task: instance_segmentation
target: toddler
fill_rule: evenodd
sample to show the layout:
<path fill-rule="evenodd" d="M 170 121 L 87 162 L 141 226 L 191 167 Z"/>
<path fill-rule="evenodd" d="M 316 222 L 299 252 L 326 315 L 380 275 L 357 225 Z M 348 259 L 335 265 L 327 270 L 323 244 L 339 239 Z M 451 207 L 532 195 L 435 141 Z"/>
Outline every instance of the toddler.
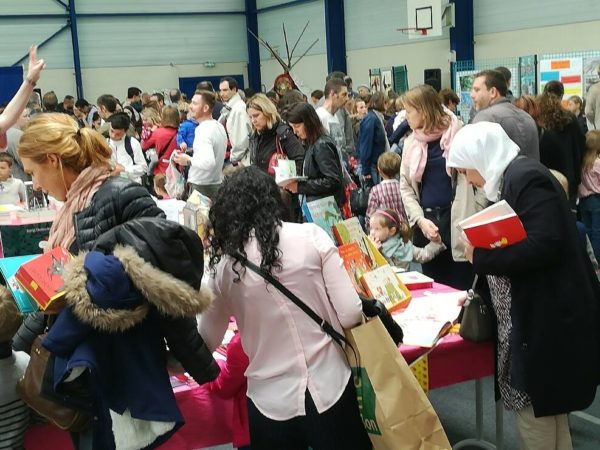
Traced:
<path fill-rule="evenodd" d="M 16 383 L 24 374 L 29 361 L 29 356 L 24 352 L 16 352 L 12 350 L 11 341 L 22 322 L 22 318 L 8 290 L 4 286 L 0 286 L 0 447 L 10 449 L 22 449 L 26 430 L 30 420 L 30 412 L 27 406 L 19 397 L 16 391 Z"/>
<path fill-rule="evenodd" d="M 11 204 L 15 205 L 25 202 L 25 186 L 22 180 L 12 177 L 13 157 L 7 153 L 0 153 L 0 204 Z"/>
<path fill-rule="evenodd" d="M 189 114 L 187 119 L 186 119 L 180 124 L 177 135 L 177 144 L 180 149 L 185 152 L 191 155 L 193 152 L 193 145 L 195 134 L 195 130 L 199 123 Z"/>
<path fill-rule="evenodd" d="M 167 200 L 171 198 L 168 193 L 166 189 L 166 174 L 158 174 L 153 177 L 154 191 L 162 200 Z"/>
<path fill-rule="evenodd" d="M 412 261 L 420 264 L 429 262 L 447 248 L 442 242 L 431 242 L 423 248 L 413 246 L 410 240 L 411 234 L 411 230 L 408 224 L 405 220 L 401 220 L 397 213 L 389 208 L 382 210 L 377 210 L 371 217 L 370 237 L 375 243 L 378 248 L 389 264 L 409 270 Z"/>

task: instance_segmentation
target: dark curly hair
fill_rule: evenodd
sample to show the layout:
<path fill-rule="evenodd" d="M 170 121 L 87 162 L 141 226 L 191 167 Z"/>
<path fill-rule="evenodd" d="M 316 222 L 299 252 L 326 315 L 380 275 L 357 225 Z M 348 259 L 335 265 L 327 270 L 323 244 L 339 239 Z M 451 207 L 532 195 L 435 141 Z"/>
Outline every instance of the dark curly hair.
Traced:
<path fill-rule="evenodd" d="M 210 257 L 209 266 L 213 275 L 216 271 L 216 266 L 224 255 L 235 257 L 240 253 L 246 257 L 244 246 L 251 235 L 255 236 L 262 255 L 260 266 L 264 270 L 273 275 L 273 269 L 281 269 L 281 252 L 278 248 L 279 240 L 279 228 L 283 220 L 288 220 L 288 211 L 281 197 L 280 191 L 273 178 L 254 166 L 250 166 L 237 171 L 225 178 L 215 197 L 209 213 L 209 218 L 213 232 L 210 238 Z M 237 261 L 232 267 L 239 282 L 242 265 Z"/>

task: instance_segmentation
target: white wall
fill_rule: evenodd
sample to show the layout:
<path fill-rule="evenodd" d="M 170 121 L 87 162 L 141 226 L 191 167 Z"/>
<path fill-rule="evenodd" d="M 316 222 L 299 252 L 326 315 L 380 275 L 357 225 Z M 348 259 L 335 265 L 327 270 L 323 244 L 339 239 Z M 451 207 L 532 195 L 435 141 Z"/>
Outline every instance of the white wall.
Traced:
<path fill-rule="evenodd" d="M 533 54 L 541 55 L 547 53 L 556 53 L 587 50 L 600 50 L 600 21 L 588 22 L 533 28 L 504 32 L 475 35 L 475 59 L 486 59 L 502 57 L 521 56 Z"/>
<path fill-rule="evenodd" d="M 247 81 L 247 65 L 245 61 L 236 63 L 217 63 L 215 67 L 211 69 L 206 68 L 202 65 L 149 66 L 141 67 L 114 67 L 87 69 L 82 70 L 84 97 L 93 104 L 100 95 L 110 93 L 123 100 L 126 96 L 127 88 L 134 85 L 145 91 L 150 91 L 178 87 L 179 83 L 179 77 L 206 76 L 214 76 L 236 74 L 243 74 Z M 53 70 L 45 70 L 39 84 L 41 91 L 54 90 L 60 100 L 65 95 L 69 94 L 74 95 L 75 91 L 75 84 L 74 71 L 70 69 L 55 69 Z"/>
<path fill-rule="evenodd" d="M 369 84 L 369 69 L 381 67 L 381 68 L 407 64 L 409 88 L 424 83 L 423 74 L 424 69 L 440 68 L 442 72 L 442 88 L 450 87 L 450 66 L 449 59 L 450 55 L 449 40 L 439 40 L 424 41 L 417 43 L 350 51 L 347 55 L 347 63 L 348 73 L 352 77 L 354 89 L 361 83 Z"/>

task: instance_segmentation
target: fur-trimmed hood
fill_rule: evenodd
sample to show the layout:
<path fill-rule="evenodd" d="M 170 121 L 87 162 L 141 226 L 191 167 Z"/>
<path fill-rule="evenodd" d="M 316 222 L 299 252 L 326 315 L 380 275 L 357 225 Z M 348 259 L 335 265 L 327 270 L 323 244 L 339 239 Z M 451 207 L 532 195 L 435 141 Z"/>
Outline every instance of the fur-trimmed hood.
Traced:
<path fill-rule="evenodd" d="M 195 289 L 189 284 L 164 271 L 157 268 L 140 256 L 133 247 L 117 245 L 110 256 L 97 251 L 81 253 L 75 257 L 65 267 L 64 277 L 67 304 L 71 306 L 78 319 L 100 331 L 109 332 L 122 332 L 140 323 L 148 314 L 151 306 L 156 307 L 160 314 L 177 318 L 192 317 L 203 312 L 210 306 L 213 296 L 208 288 Z"/>

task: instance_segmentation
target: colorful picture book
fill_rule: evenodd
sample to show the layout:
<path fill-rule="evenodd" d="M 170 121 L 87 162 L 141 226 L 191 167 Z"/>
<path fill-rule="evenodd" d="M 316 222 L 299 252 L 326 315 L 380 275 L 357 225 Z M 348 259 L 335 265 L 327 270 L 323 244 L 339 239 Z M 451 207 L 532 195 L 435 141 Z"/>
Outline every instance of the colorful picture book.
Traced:
<path fill-rule="evenodd" d="M 21 256 L 4 258 L 0 258 L 0 271 L 20 311 L 24 314 L 32 313 L 38 310 L 38 306 L 15 278 L 15 275 L 20 266 L 36 257 L 36 255 L 28 255 L 26 256 Z"/>
<path fill-rule="evenodd" d="M 57 313 L 64 307 L 64 283 L 62 277 L 65 265 L 70 261 L 71 256 L 67 250 L 57 247 L 31 260 L 20 266 L 15 275 L 16 279 L 43 311 L 49 313 Z"/>
<path fill-rule="evenodd" d="M 332 229 L 334 225 L 343 220 L 342 216 L 333 196 L 329 196 L 302 204 L 302 209 L 305 217 L 308 222 L 313 222 L 327 232 L 334 241 L 335 239 Z"/>
<path fill-rule="evenodd" d="M 403 285 L 392 269 L 390 265 L 384 265 L 366 273 L 361 278 L 361 284 L 370 297 L 378 299 L 386 306 L 389 311 L 395 311 L 406 307 L 410 301 L 411 295 L 407 288 Z"/>
<path fill-rule="evenodd" d="M 39 242 L 47 241 L 52 223 L 52 221 L 44 221 L 40 223 L 16 224 L 6 224 L 0 225 L 0 238 L 1 244 L 0 248 L 1 252 L 0 256 L 6 257 L 30 255 L 42 253 L 43 249 Z"/>
<path fill-rule="evenodd" d="M 491 249 L 505 247 L 514 244 L 523 240 L 527 237 L 526 232 L 521 221 L 515 212 L 506 201 L 503 200 L 465 219 L 458 224 L 463 231 L 466 237 L 473 246 L 478 248 Z"/>
<path fill-rule="evenodd" d="M 367 294 L 361 283 L 361 279 L 363 275 L 371 270 L 371 265 L 363 251 L 361 249 L 358 242 L 350 242 L 350 243 L 342 245 L 338 248 L 341 259 L 342 258 L 344 266 L 356 291 L 360 294 L 366 296 Z"/>
<path fill-rule="evenodd" d="M 401 326 L 404 333 L 403 344 L 424 347 L 433 347 L 441 337 L 445 335 L 456 322 L 460 313 L 461 307 L 458 302 L 467 295 L 464 291 L 457 291 L 457 292 L 434 294 L 413 298 L 405 310 L 393 315 L 394 320 Z"/>
<path fill-rule="evenodd" d="M 434 280 L 431 278 L 419 272 L 413 271 L 408 272 L 403 272 L 397 273 L 397 275 L 405 286 L 410 290 L 427 289 L 432 288 Z"/>

